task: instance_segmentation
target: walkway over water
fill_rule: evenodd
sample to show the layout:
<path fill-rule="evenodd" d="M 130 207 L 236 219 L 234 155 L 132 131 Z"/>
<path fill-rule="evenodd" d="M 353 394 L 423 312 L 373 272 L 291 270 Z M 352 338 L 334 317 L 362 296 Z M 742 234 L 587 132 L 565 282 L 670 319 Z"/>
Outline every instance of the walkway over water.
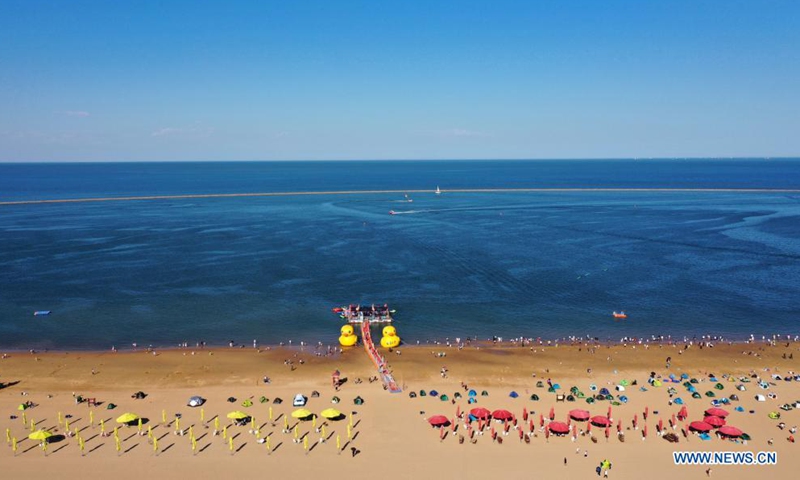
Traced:
<path fill-rule="evenodd" d="M 386 390 L 392 393 L 401 393 L 402 389 L 397 384 L 390 372 L 386 360 L 377 350 L 372 340 L 370 330 L 370 322 L 366 318 L 361 324 L 362 341 L 369 356 L 377 368 L 380 377 Z"/>

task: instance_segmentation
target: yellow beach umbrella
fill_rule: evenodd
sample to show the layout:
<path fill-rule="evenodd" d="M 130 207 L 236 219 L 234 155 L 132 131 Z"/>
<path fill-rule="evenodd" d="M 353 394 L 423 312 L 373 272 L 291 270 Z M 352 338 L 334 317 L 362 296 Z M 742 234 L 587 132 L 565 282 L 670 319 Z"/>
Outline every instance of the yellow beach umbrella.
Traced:
<path fill-rule="evenodd" d="M 32 440 L 36 440 L 41 441 L 46 440 L 54 435 L 51 432 L 41 429 L 29 434 L 28 438 Z"/>
<path fill-rule="evenodd" d="M 333 408 L 330 408 L 323 410 L 320 415 L 325 418 L 330 419 L 336 418 L 341 416 L 342 414 L 341 412 Z"/>
<path fill-rule="evenodd" d="M 250 417 L 250 415 L 246 413 L 239 411 L 234 411 L 227 414 L 227 418 L 229 419 L 236 420 L 241 420 Z"/>
<path fill-rule="evenodd" d="M 117 418 L 115 422 L 123 424 L 130 423 L 139 419 L 139 416 L 135 414 L 131 413 L 125 413 Z"/>
<path fill-rule="evenodd" d="M 291 416 L 294 418 L 301 419 L 310 417 L 310 416 L 314 414 L 312 412 L 308 410 L 303 408 L 304 409 L 299 409 L 292 412 Z"/>

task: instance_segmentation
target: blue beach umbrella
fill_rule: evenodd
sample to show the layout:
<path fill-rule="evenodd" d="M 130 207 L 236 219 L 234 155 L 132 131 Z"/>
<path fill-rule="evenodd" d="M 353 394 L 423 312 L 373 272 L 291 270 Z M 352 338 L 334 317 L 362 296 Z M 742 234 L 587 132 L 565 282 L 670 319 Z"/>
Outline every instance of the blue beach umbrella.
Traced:
<path fill-rule="evenodd" d="M 517 398 L 519 396 L 517 392 L 513 391 L 512 390 L 509 394 L 509 397 L 513 398 Z"/>
<path fill-rule="evenodd" d="M 477 392 L 475 390 L 471 390 L 468 392 L 468 396 L 473 397 L 477 396 Z"/>

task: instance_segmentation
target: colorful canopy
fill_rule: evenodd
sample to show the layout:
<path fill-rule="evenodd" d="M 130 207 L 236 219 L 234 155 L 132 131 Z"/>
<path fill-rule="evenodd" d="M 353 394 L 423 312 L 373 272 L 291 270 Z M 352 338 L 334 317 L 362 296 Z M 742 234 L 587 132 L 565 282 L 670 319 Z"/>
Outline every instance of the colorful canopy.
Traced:
<path fill-rule="evenodd" d="M 342 414 L 341 412 L 337 410 L 332 408 L 328 408 L 328 409 L 323 410 L 320 415 L 325 418 L 330 419 L 339 418 Z"/>
<path fill-rule="evenodd" d="M 591 418 L 591 423 L 597 426 L 602 427 L 606 427 L 610 425 L 610 422 L 608 418 L 604 416 L 599 416 L 599 415 Z"/>
<path fill-rule="evenodd" d="M 714 427 L 721 427 L 725 425 L 726 423 L 725 419 L 721 418 L 722 417 L 710 416 L 706 416 L 703 421 L 708 424 Z"/>
<path fill-rule="evenodd" d="M 436 415 L 429 418 L 428 421 L 432 426 L 440 427 L 441 426 L 445 426 L 449 424 L 449 420 L 446 416 L 442 415 Z"/>
<path fill-rule="evenodd" d="M 313 413 L 305 408 L 301 408 L 294 411 L 291 415 L 294 418 L 300 419 L 309 417 L 314 414 Z"/>
<path fill-rule="evenodd" d="M 470 415 L 471 415 L 478 419 L 486 419 L 490 417 L 491 416 L 491 412 L 487 409 L 482 407 L 478 407 L 471 410 L 470 411 Z"/>
<path fill-rule="evenodd" d="M 713 429 L 713 426 L 705 422 L 701 421 L 693 421 L 695 422 L 691 422 L 689 426 L 690 430 L 701 432 L 707 432 Z"/>
<path fill-rule="evenodd" d="M 116 422 L 121 424 L 130 423 L 139 419 L 139 416 L 135 414 L 131 413 L 126 413 L 116 418 Z"/>
<path fill-rule="evenodd" d="M 502 409 L 499 409 L 492 412 L 492 418 L 496 419 L 497 420 L 510 420 L 514 418 L 514 415 L 510 412 L 506 410 Z"/>
<path fill-rule="evenodd" d="M 731 437 L 738 437 L 743 435 L 743 432 L 739 429 L 735 427 L 729 426 L 725 426 L 721 427 L 718 431 L 720 434 Z"/>
<path fill-rule="evenodd" d="M 44 430 L 41 429 L 29 434 L 28 438 L 32 440 L 36 440 L 41 441 L 45 440 L 53 436 L 51 432 Z"/>
<path fill-rule="evenodd" d="M 250 415 L 246 413 L 239 411 L 234 411 L 227 414 L 227 418 L 229 419 L 236 420 L 242 420 L 250 417 Z"/>
<path fill-rule="evenodd" d="M 729 412 L 723 409 L 714 407 L 716 408 L 711 408 L 706 410 L 705 413 L 706 415 L 719 417 L 724 418 L 728 416 Z"/>
<path fill-rule="evenodd" d="M 573 419 L 579 421 L 585 421 L 589 419 L 590 417 L 590 412 L 580 409 L 574 409 L 569 412 L 569 416 Z"/>
<path fill-rule="evenodd" d="M 562 422 L 555 421 L 548 424 L 548 429 L 553 433 L 560 434 L 564 434 L 569 433 L 570 428 L 567 424 Z"/>

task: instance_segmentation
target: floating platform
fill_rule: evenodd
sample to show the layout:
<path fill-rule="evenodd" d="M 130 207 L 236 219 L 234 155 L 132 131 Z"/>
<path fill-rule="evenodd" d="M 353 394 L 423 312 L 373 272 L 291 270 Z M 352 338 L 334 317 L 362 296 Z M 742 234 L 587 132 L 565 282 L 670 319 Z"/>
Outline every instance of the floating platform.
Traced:
<path fill-rule="evenodd" d="M 333 308 L 333 312 L 338 314 L 340 318 L 350 323 L 359 324 L 366 322 L 369 323 L 391 323 L 393 320 L 393 314 L 397 311 L 389 309 L 387 303 L 381 306 L 371 305 L 366 305 L 353 304 L 346 306 Z"/>

